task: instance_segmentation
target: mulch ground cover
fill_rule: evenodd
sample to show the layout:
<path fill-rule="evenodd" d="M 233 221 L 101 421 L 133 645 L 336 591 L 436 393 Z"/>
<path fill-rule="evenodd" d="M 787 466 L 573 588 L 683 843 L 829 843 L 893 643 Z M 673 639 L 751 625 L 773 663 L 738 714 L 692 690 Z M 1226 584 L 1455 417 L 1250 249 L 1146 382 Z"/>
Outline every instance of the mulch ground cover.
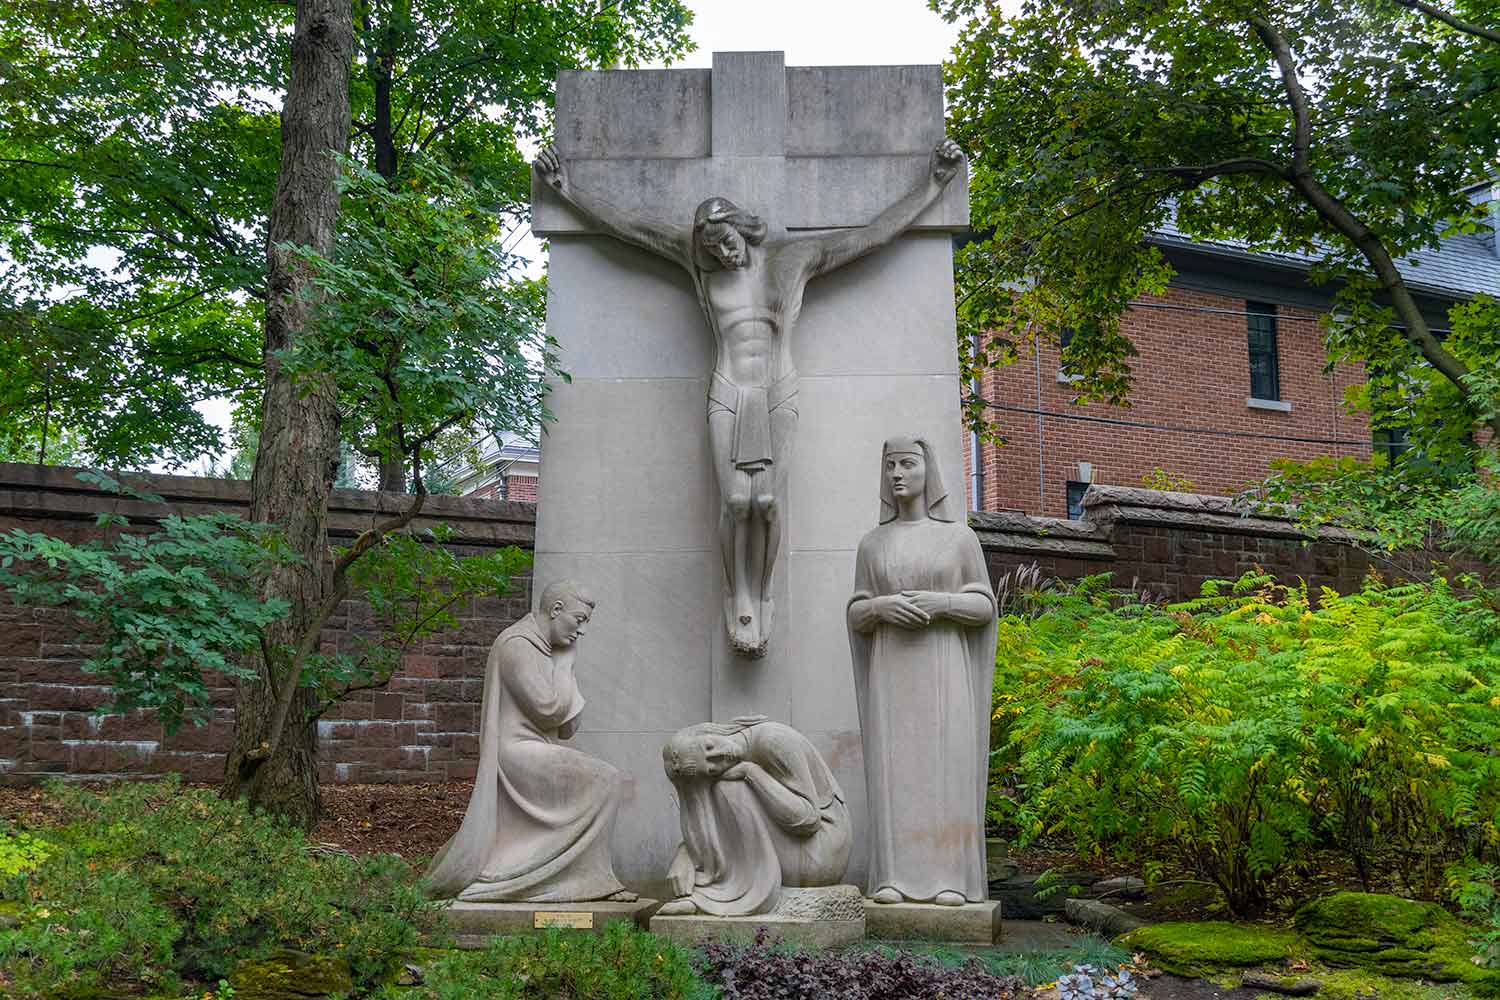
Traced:
<path fill-rule="evenodd" d="M 1148 981 L 1141 991 L 1152 1000 L 1254 1000 L 1262 991 L 1240 988 L 1225 988 L 1209 981 L 1197 979 L 1186 979 L 1169 975 L 1163 975 Z"/>
<path fill-rule="evenodd" d="M 326 785 L 322 788 L 324 815 L 312 833 L 313 841 L 358 855 L 389 852 L 414 861 L 432 856 L 459 827 L 472 787 L 472 781 L 436 784 Z M 0 787 L 0 818 L 32 826 L 47 822 L 54 812 L 40 787 Z"/>

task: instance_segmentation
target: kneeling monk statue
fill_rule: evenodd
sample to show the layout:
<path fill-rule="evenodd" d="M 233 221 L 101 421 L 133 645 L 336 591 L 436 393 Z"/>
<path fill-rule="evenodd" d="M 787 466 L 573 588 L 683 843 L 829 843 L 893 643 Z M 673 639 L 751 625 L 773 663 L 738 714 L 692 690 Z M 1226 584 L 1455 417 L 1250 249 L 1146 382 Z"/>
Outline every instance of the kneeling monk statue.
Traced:
<path fill-rule="evenodd" d="M 544 589 L 539 608 L 502 632 L 492 647 L 486 668 L 480 725 L 480 757 L 473 791 L 460 829 L 437 854 L 423 879 L 431 896 L 473 902 L 574 902 L 637 899 L 615 876 L 608 851 L 620 797 L 621 775 L 612 765 L 560 744 L 576 733 L 584 704 L 573 673 L 576 644 L 592 614 L 594 603 L 576 583 L 561 580 Z"/>
<path fill-rule="evenodd" d="M 783 887 L 818 887 L 839 884 L 850 858 L 852 827 L 843 794 L 826 762 L 805 736 L 788 726 L 751 715 L 727 724 L 705 723 L 677 731 L 663 750 L 664 767 L 679 796 L 682 842 L 669 868 L 668 881 L 675 898 L 658 910 L 659 915 L 705 914 L 728 917 L 768 913 L 777 907 Z"/>

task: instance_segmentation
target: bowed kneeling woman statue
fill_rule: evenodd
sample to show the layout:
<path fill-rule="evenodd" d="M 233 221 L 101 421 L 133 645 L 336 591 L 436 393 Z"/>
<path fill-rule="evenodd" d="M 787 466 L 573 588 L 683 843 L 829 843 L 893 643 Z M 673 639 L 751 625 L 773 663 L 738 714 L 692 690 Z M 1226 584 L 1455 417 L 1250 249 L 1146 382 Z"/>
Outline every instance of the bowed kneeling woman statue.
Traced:
<path fill-rule="evenodd" d="M 868 891 L 876 903 L 925 902 L 956 906 L 985 900 L 984 814 L 997 608 L 978 538 L 951 507 L 933 450 L 925 439 L 910 436 L 887 439 L 881 453 L 880 524 L 864 536 L 857 550 L 855 587 L 846 610 L 862 734 L 870 815 Z"/>

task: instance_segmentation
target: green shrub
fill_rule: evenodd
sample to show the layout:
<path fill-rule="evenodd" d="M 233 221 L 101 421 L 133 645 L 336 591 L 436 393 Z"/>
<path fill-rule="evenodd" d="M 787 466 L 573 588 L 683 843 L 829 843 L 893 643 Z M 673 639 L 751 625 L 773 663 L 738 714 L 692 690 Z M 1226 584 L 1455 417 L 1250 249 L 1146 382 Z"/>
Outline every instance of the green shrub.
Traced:
<path fill-rule="evenodd" d="M 0 975 L 9 976 L 23 995 L 63 995 L 125 985 L 170 987 L 180 977 L 209 982 L 227 975 L 240 960 L 262 958 L 281 947 L 328 954 L 347 960 L 359 988 L 373 987 L 437 919 L 434 907 L 415 888 L 417 872 L 390 855 L 366 859 L 312 855 L 302 832 L 203 790 L 182 788 L 176 780 L 115 786 L 103 793 L 57 786 L 49 791 L 59 806 L 58 825 L 31 833 L 46 844 L 46 858 L 22 877 L 7 879 L 0 892 L 19 906 L 22 927 L 0 939 Z"/>
<path fill-rule="evenodd" d="M 1470 942 L 1475 952 L 1474 963 L 1485 968 L 1500 969 L 1500 865 L 1484 864 L 1471 861 L 1455 864 L 1449 871 L 1450 897 L 1467 917 L 1479 926 L 1478 936 Z"/>
<path fill-rule="evenodd" d="M 1233 913 L 1254 911 L 1265 903 L 1272 880 L 1323 846 L 1346 851 L 1365 876 L 1378 851 L 1399 850 L 1427 883 L 1415 888 L 1433 895 L 1445 864 L 1472 851 L 1477 831 L 1494 831 L 1500 803 L 1500 760 L 1490 752 L 1500 741 L 1500 647 L 1485 596 L 1463 597 L 1443 581 L 1394 587 L 1372 579 L 1351 596 L 1322 591 L 1315 608 L 1305 587 L 1278 587 L 1267 577 L 1247 576 L 1232 585 L 1207 583 L 1200 599 L 1162 608 L 1107 590 L 1104 577 L 1035 597 L 1042 614 L 1002 619 L 997 654 L 994 783 L 994 814 L 1016 825 L 1022 844 L 1045 834 L 1066 834 L 1084 851 L 1175 861 L 1220 887 Z"/>
<path fill-rule="evenodd" d="M 696 976 L 688 952 L 672 943 L 617 922 L 598 935 L 582 935 L 553 930 L 542 934 L 495 937 L 484 951 L 454 952 L 426 969 L 423 986 L 412 989 L 387 988 L 382 995 L 390 1000 L 528 1000 L 545 997 L 551 1000 L 711 1000 L 715 993 Z"/>

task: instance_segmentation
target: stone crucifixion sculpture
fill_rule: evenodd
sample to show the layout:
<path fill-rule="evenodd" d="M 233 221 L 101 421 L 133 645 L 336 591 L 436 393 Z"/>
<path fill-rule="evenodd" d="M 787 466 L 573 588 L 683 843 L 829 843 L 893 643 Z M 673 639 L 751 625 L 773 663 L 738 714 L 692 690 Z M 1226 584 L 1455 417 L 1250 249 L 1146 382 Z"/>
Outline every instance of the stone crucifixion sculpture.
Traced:
<path fill-rule="evenodd" d="M 894 240 L 939 196 L 963 165 L 963 152 L 949 139 L 934 148 L 926 177 L 866 226 L 767 243 L 768 228 L 761 219 L 722 197 L 710 197 L 699 205 L 690 224 L 672 223 L 622 211 L 595 194 L 575 188 L 569 181 L 566 162 L 554 147 L 544 147 L 534 164 L 542 180 L 601 231 L 680 265 L 689 273 L 716 344 L 716 358 L 709 382 L 707 409 L 710 448 L 721 499 L 719 533 L 726 583 L 725 620 L 733 650 L 752 659 L 766 654 L 774 609 L 771 586 L 782 537 L 780 510 L 785 497 L 787 471 L 798 419 L 798 379 L 789 345 L 808 281 L 851 262 Z"/>

